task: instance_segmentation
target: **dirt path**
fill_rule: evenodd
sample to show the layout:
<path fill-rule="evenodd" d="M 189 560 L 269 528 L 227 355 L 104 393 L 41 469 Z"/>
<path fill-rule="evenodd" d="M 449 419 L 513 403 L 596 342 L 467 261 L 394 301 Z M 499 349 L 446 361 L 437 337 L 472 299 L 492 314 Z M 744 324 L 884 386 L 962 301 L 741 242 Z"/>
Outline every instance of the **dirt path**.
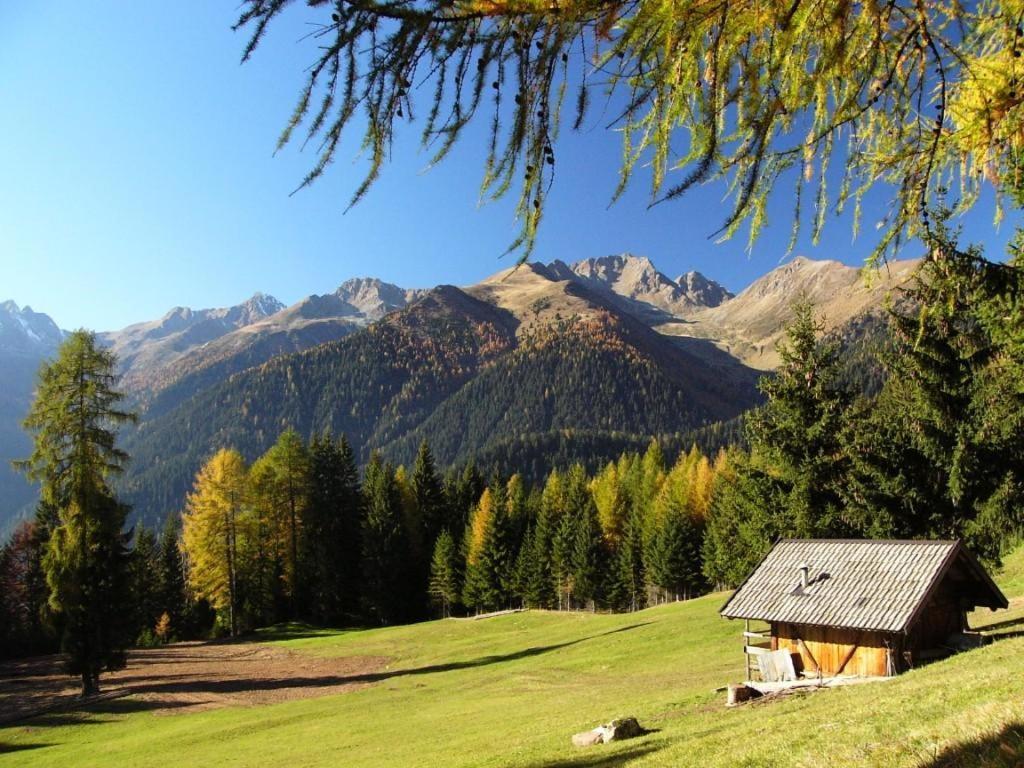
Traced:
<path fill-rule="evenodd" d="M 131 695 L 132 709 L 147 709 L 159 714 L 169 714 L 228 706 L 250 706 L 336 694 L 368 685 L 386 675 L 387 658 L 366 656 L 324 658 L 297 653 L 265 644 L 245 642 L 176 643 L 159 648 L 131 651 L 126 669 L 102 675 L 101 684 L 105 701 Z M 79 704 L 77 680 L 61 673 L 59 657 L 49 656 L 0 664 L 0 725 L 20 720 L 39 712 L 73 708 Z"/>

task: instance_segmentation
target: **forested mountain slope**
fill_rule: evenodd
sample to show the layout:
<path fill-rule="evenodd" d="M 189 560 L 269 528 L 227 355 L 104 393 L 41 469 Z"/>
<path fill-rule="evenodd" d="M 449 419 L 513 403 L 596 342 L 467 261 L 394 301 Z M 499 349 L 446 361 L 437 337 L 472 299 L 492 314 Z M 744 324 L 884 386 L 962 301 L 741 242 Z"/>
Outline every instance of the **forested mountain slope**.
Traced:
<path fill-rule="evenodd" d="M 575 283 L 551 279 L 541 267 L 511 270 L 467 291 L 448 286 L 439 287 L 413 305 L 345 338 L 301 353 L 280 357 L 208 388 L 175 408 L 149 418 L 127 441 L 135 463 L 126 480 L 126 492 L 145 517 L 155 519 L 180 505 L 199 463 L 220 446 L 234 445 L 251 458 L 265 451 L 281 431 L 291 426 L 307 437 L 325 430 L 346 434 L 363 460 L 376 447 L 397 461 L 409 461 L 421 439 L 429 439 L 441 463 L 463 462 L 499 443 L 530 433 L 575 429 L 645 436 L 677 433 L 737 415 L 757 401 L 754 372 L 736 364 L 717 369 Z"/>

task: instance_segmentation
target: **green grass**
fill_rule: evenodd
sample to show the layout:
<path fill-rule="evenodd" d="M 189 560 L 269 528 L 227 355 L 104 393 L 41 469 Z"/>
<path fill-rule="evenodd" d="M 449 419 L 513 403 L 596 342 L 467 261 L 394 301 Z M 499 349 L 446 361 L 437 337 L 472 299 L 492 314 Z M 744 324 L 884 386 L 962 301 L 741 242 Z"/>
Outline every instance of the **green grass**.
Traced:
<path fill-rule="evenodd" d="M 172 766 L 431 766 L 682 766 L 1013 766 L 1024 760 L 1024 637 L 1012 637 L 887 681 L 726 710 L 716 687 L 742 678 L 740 626 L 717 617 L 724 595 L 713 596 L 624 616 L 524 612 L 476 622 L 442 621 L 407 627 L 345 632 L 286 627 L 262 633 L 261 638 L 306 654 L 386 656 L 393 660 L 373 685 L 350 693 L 252 708 L 232 708 L 165 716 L 142 710 L 129 697 L 76 715 L 51 716 L 0 731 L 0 765 L 77 767 Z M 581 750 L 570 747 L 569 736 L 615 716 L 634 715 L 655 732 L 637 740 Z M 1024 595 L 1024 552 L 1009 558 L 998 580 L 1012 596 Z M 1004 616 L 975 616 L 997 624 Z"/>

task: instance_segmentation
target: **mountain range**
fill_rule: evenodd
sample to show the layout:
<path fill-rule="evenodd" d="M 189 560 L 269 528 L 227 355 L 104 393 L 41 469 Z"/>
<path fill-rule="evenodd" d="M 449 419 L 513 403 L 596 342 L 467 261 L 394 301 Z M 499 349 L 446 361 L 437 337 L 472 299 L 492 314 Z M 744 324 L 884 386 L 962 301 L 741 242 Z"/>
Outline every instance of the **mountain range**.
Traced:
<path fill-rule="evenodd" d="M 624 254 L 580 261 L 522 264 L 472 286 L 411 290 L 370 278 L 350 279 L 332 293 L 311 296 L 289 307 L 263 293 L 231 308 L 199 310 L 177 307 L 157 320 L 98 335 L 118 354 L 122 386 L 142 417 L 139 426 L 123 437 L 133 461 L 122 488 L 142 519 L 153 523 L 180 506 L 199 463 L 219 446 L 234 445 L 251 459 L 266 449 L 289 426 L 308 436 L 326 430 L 346 434 L 363 460 L 375 448 L 399 463 L 410 461 L 420 440 L 429 440 L 441 464 L 456 464 L 475 458 L 544 470 L 552 444 L 560 445 L 558 456 L 598 460 L 657 435 L 689 440 L 698 431 L 734 418 L 758 402 L 757 378 L 778 363 L 773 348 L 789 318 L 792 299 L 801 294 L 815 302 L 833 331 L 879 309 L 888 291 L 909 277 L 913 262 L 896 262 L 869 277 L 838 262 L 795 259 L 761 278 L 737 296 L 695 271 L 670 279 L 645 257 Z M 13 370 L 6 360 L 22 359 L 30 372 L 55 349 L 63 333 L 47 317 L 9 303 L 0 306 L 0 369 Z M 7 386 L 0 417 L 0 449 L 22 456 L 29 443 L 17 428 L 31 397 L 31 373 Z M 33 499 L 31 487 L 0 468 L 0 527 Z"/>

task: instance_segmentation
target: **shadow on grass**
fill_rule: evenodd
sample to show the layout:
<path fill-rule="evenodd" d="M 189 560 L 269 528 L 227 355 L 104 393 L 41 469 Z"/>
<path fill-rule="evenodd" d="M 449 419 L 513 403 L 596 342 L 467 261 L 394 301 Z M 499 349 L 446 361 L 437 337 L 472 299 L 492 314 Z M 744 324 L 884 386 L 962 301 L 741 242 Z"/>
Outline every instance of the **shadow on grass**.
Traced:
<path fill-rule="evenodd" d="M 10 754 L 53 746 L 50 744 L 5 744 L 0 741 L 0 755 Z"/>
<path fill-rule="evenodd" d="M 546 760 L 540 763 L 531 764 L 528 768 L 614 768 L 618 766 L 625 766 L 635 761 L 648 756 L 660 750 L 660 746 L 649 744 L 639 744 L 628 749 L 610 754 L 606 753 L 607 747 L 600 745 L 593 746 L 573 757 L 560 760 Z"/>
<path fill-rule="evenodd" d="M 995 639 L 1000 639 L 1017 636 L 1024 634 L 1024 616 L 1011 619 L 972 627 L 974 631 L 986 633 L 991 633 L 989 636 Z M 1005 630 L 1014 630 L 1012 631 L 1003 631 Z"/>
<path fill-rule="evenodd" d="M 24 721 L 26 726 L 30 729 L 103 724 L 111 721 L 107 718 L 97 717 L 104 715 L 121 716 L 155 709 L 168 710 L 185 708 L 203 702 L 150 702 L 131 699 L 128 695 L 110 699 L 102 699 L 91 701 L 78 699 L 68 704 L 67 708 L 39 714 L 29 718 L 20 718 L 6 724 L 10 725 Z"/>
<path fill-rule="evenodd" d="M 1014 768 L 1024 763 L 1024 723 L 1018 721 L 1006 725 L 997 733 L 968 740 L 949 747 L 931 760 L 921 761 L 920 768 Z"/>
<path fill-rule="evenodd" d="M 17 717 L 15 721 L 29 720 L 34 728 L 103 723 L 104 719 L 93 719 L 90 715 L 122 715 L 142 711 L 181 709 L 209 703 L 202 695 L 216 696 L 295 689 L 337 688 L 378 683 L 396 678 L 446 673 L 508 663 L 538 656 L 603 637 L 639 628 L 650 622 L 642 622 L 566 642 L 525 648 L 511 653 L 489 655 L 467 660 L 409 668 L 347 674 L 257 676 L 214 679 L 197 678 L 191 672 L 148 674 L 147 666 L 181 662 L 186 670 L 191 660 L 203 658 L 201 652 L 178 655 L 157 651 L 132 660 L 131 668 L 135 674 L 122 682 L 124 696 L 88 701 L 67 698 L 60 711 Z M 132 695 L 144 695 L 145 699 L 137 699 Z"/>

